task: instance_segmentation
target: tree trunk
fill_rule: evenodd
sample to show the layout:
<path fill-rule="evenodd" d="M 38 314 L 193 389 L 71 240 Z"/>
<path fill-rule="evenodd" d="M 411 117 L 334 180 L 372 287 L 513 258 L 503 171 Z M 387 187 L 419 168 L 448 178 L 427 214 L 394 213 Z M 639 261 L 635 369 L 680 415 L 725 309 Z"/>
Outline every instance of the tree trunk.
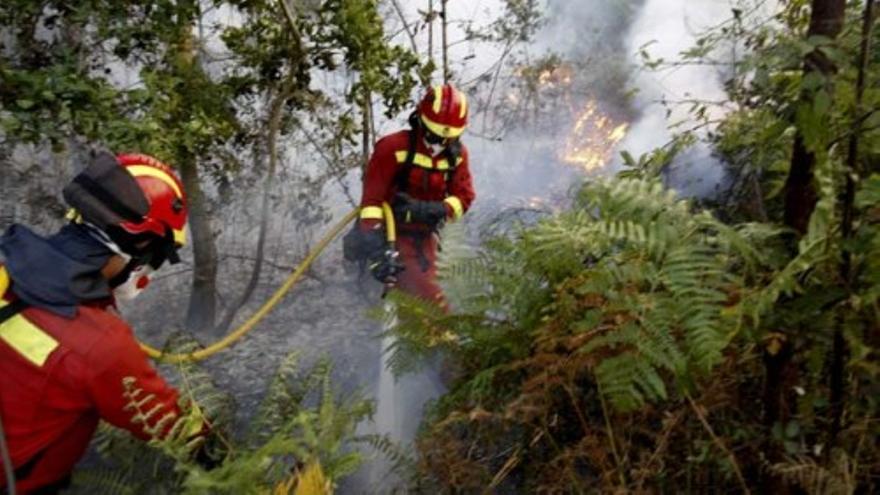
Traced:
<path fill-rule="evenodd" d="M 447 27 L 448 23 L 447 10 L 447 4 L 448 0 L 441 0 L 442 44 L 443 83 L 449 83 L 450 73 L 448 63 L 448 50 Z"/>
<path fill-rule="evenodd" d="M 844 240 L 842 247 L 842 255 L 839 269 L 841 278 L 848 292 L 852 289 L 853 276 L 852 269 L 852 255 L 850 251 L 849 243 L 853 237 L 854 207 L 856 184 L 861 172 L 859 165 L 859 142 L 862 131 L 863 100 L 866 83 L 866 75 L 871 49 L 870 41 L 873 25 L 873 0 L 867 0 L 864 9 L 857 78 L 855 90 L 856 98 L 853 119 L 853 128 L 848 144 L 845 178 L 845 189 L 841 204 L 842 217 L 841 234 Z M 830 392 L 831 422 L 829 428 L 828 453 L 834 446 L 842 426 L 846 392 L 845 365 L 849 353 L 843 331 L 846 319 L 844 313 L 852 310 L 846 304 L 838 309 L 834 334 L 830 372 Z"/>
<path fill-rule="evenodd" d="M 225 333 L 232 324 L 237 313 L 250 299 L 257 287 L 265 257 L 265 248 L 271 204 L 270 195 L 273 184 L 274 185 L 278 159 L 277 146 L 277 141 L 283 115 L 284 105 L 290 95 L 293 81 L 288 80 L 284 87 L 278 93 L 271 104 L 265 140 L 266 152 L 269 158 L 269 163 L 264 183 L 258 239 L 253 268 L 247 284 L 239 297 L 229 306 L 216 329 L 217 333 Z"/>
<path fill-rule="evenodd" d="M 784 218 L 785 224 L 802 234 L 806 232 L 809 221 L 817 200 L 815 188 L 813 181 L 814 175 L 815 155 L 806 148 L 802 133 L 797 131 L 795 138 L 789 174 L 785 186 L 785 199 Z M 837 37 L 843 27 L 846 1 L 842 0 L 811 0 L 812 12 L 807 37 L 822 36 L 833 39 Z M 805 56 L 803 71 L 804 78 L 811 74 L 820 74 L 827 77 L 836 71 L 834 64 L 821 51 L 815 50 Z M 802 90 L 800 103 L 807 104 L 812 101 L 812 91 Z"/>
<path fill-rule="evenodd" d="M 789 172 L 785 185 L 784 208 L 784 223 L 801 235 L 807 232 L 810 218 L 817 202 L 817 195 L 814 183 L 815 154 L 807 148 L 803 135 L 798 128 L 794 141 Z M 790 363 L 794 353 L 789 339 L 782 335 L 773 340 L 778 345 L 774 351 L 768 344 L 764 351 L 765 374 L 763 416 L 768 432 L 768 440 L 764 450 L 771 461 L 778 459 L 782 454 L 772 447 L 776 445 L 770 440 L 769 429 L 778 421 L 783 421 L 788 412 L 785 394 L 789 388 L 785 386 L 786 377 L 796 372 Z M 843 27 L 846 2 L 842 0 L 811 0 L 811 16 L 807 37 L 820 36 L 835 39 Z M 803 67 L 803 78 L 816 73 L 824 77 L 826 87 L 830 85 L 830 78 L 836 70 L 834 64 L 820 51 L 814 50 L 805 56 Z M 780 480 L 767 474 L 762 483 L 765 493 L 776 493 L 780 486 Z M 800 105 L 810 105 L 814 95 L 812 90 L 801 89 Z"/>
<path fill-rule="evenodd" d="M 365 174 L 367 165 L 370 159 L 371 148 L 372 144 L 371 129 L 371 103 L 370 91 L 365 86 L 364 91 L 364 101 L 362 105 L 362 150 L 363 158 L 361 163 L 362 173 L 362 178 Z"/>
<path fill-rule="evenodd" d="M 202 335 L 213 329 L 216 311 L 217 256 L 208 202 L 201 188 L 198 167 L 194 159 L 178 161 L 182 182 L 187 193 L 189 221 L 194 256 L 192 286 L 186 320 L 186 327 L 191 331 Z"/>
<path fill-rule="evenodd" d="M 209 205 L 201 186 L 197 155 L 182 142 L 177 148 L 175 160 L 181 172 L 181 179 L 187 192 L 189 225 L 192 239 L 194 257 L 192 287 L 186 319 L 186 326 L 189 331 L 202 335 L 213 330 L 216 313 L 216 303 L 217 255 Z M 173 65 L 175 70 L 181 77 L 188 92 L 196 91 L 193 78 L 200 69 L 196 55 L 195 41 L 192 33 L 198 14 L 197 4 L 191 0 L 178 3 L 178 44 Z M 174 110 L 174 118 L 181 122 L 187 122 L 190 118 L 192 110 L 185 100 Z"/>

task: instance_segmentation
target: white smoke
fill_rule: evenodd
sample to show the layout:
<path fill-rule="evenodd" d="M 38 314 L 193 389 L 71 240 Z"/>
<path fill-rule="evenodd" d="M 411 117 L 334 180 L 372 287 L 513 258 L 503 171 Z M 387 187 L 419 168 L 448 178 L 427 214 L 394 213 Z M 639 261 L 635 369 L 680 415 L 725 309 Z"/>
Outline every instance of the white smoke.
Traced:
<path fill-rule="evenodd" d="M 658 71 L 637 70 L 633 82 L 638 91 L 634 102 L 641 117 L 633 123 L 627 137 L 619 146 L 636 156 L 649 152 L 670 142 L 673 132 L 670 125 L 681 131 L 696 127 L 697 121 L 687 114 L 688 102 L 695 101 L 720 102 L 726 99 L 723 83 L 723 69 L 713 65 L 674 65 Z M 694 46 L 698 37 L 706 30 L 733 17 L 730 0 L 648 0 L 642 7 L 630 29 L 626 49 L 634 64 L 638 66 L 642 61 L 638 53 L 645 48 L 652 58 L 672 62 L 680 60 L 682 52 Z M 707 143 L 700 141 L 676 159 L 668 172 L 667 178 L 671 186 L 688 196 L 710 196 L 721 184 L 724 174 L 723 168 Z M 709 118 L 720 117 L 725 110 L 711 103 L 708 107 Z M 704 138 L 706 129 L 701 129 L 696 136 Z"/>
<path fill-rule="evenodd" d="M 645 49 L 653 59 L 662 59 L 674 63 L 672 67 L 654 72 L 646 70 L 639 70 L 632 81 L 639 91 L 635 101 L 641 116 L 633 125 L 627 139 L 621 143 L 621 149 L 625 149 L 637 156 L 669 143 L 673 133 L 693 129 L 699 123 L 686 111 L 691 102 L 707 102 L 707 118 L 712 121 L 723 117 L 729 108 L 718 104 L 728 99 L 724 90 L 724 81 L 730 74 L 736 54 L 745 52 L 742 45 L 720 44 L 709 56 L 716 64 L 694 64 L 674 65 L 682 60 L 681 52 L 694 47 L 698 38 L 709 30 L 731 22 L 736 10 L 753 20 L 769 19 L 779 8 L 779 2 L 771 0 L 648 0 L 641 9 L 630 30 L 627 49 L 633 63 L 638 67 L 642 61 L 638 51 Z M 725 179 L 722 165 L 704 138 L 711 127 L 702 127 L 695 135 L 702 140 L 676 158 L 666 177 L 669 184 L 683 194 L 689 196 L 710 196 L 718 191 Z"/>

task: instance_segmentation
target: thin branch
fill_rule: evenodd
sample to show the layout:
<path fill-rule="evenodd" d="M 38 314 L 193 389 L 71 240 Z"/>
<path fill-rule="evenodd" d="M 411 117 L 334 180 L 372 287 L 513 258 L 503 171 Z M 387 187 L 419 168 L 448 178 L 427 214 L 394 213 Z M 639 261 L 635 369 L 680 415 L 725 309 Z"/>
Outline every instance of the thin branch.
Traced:
<path fill-rule="evenodd" d="M 839 273 L 847 292 L 852 291 L 852 254 L 850 250 L 849 243 L 853 236 L 855 189 L 859 174 L 859 141 L 861 136 L 862 120 L 855 119 L 848 146 L 845 170 L 845 188 L 840 207 L 842 212 L 841 229 L 843 239 Z M 844 377 L 848 350 L 843 332 L 844 320 L 841 310 L 837 310 L 836 325 L 833 336 L 833 346 L 830 371 L 830 387 L 831 423 L 829 431 L 829 453 L 835 444 L 840 430 L 845 404 L 846 382 Z M 864 9 L 857 78 L 855 90 L 855 115 L 861 114 L 866 83 L 866 74 L 871 52 L 870 42 L 873 25 L 873 0 L 866 0 Z"/>
<path fill-rule="evenodd" d="M 500 73 L 503 67 L 503 62 L 512 50 L 513 46 L 512 42 L 509 41 L 506 46 L 501 56 L 498 61 L 489 95 L 487 99 L 486 107 L 486 111 L 483 116 L 482 131 L 485 135 L 487 131 L 487 119 L 495 93 Z"/>
<path fill-rule="evenodd" d="M 336 165 L 340 161 L 332 157 L 328 156 L 323 147 L 305 127 L 302 127 L 301 130 L 306 137 L 331 170 L 331 174 L 338 182 L 351 206 L 354 207 L 358 205 L 351 192 L 349 186 L 344 182 L 343 178 L 347 169 L 335 170 Z"/>
<path fill-rule="evenodd" d="M 715 433 L 702 411 L 688 393 L 684 395 L 703 426 L 715 444 L 728 458 L 734 470 L 736 476 L 744 493 L 749 494 L 751 493 L 741 471 L 740 467 L 734 455 L 726 446 L 723 442 Z"/>
<path fill-rule="evenodd" d="M 288 3 L 287 0 L 279 0 L 285 14 L 286 18 L 295 38 L 301 40 L 302 38 L 295 20 L 295 17 L 292 8 Z"/>
<path fill-rule="evenodd" d="M 610 417 L 602 388 L 597 380 L 596 385 L 605 424 L 606 431 L 611 448 L 613 456 L 617 465 L 620 484 L 621 484 L 621 489 L 626 489 L 626 480 L 624 474 L 624 465 L 617 448 L 613 428 L 610 421 Z"/>
<path fill-rule="evenodd" d="M 428 58 L 432 66 L 434 62 L 433 37 L 434 25 L 433 27 L 434 15 L 434 0 L 428 0 L 428 12 L 427 16 L 428 34 Z"/>
<path fill-rule="evenodd" d="M 402 23 L 403 23 L 404 29 L 410 41 L 413 52 L 417 54 L 418 53 L 418 49 L 414 34 L 411 30 L 408 22 L 400 5 L 398 0 L 391 0 L 392 4 Z"/>

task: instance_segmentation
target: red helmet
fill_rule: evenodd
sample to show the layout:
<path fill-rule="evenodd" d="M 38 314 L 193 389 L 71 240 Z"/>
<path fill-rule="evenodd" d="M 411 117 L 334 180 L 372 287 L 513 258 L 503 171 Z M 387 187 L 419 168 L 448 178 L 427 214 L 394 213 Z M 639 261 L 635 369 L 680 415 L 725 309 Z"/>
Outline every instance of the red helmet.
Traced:
<path fill-rule="evenodd" d="M 102 152 L 95 156 L 91 163 L 64 188 L 63 195 L 68 204 L 73 208 L 71 218 L 75 221 L 85 221 L 102 231 L 125 252 L 134 255 L 147 251 L 162 254 L 153 258 L 160 260 L 168 259 L 175 263 L 178 258 L 176 250 L 185 244 L 185 228 L 187 217 L 186 199 L 181 181 L 170 168 L 151 156 L 137 154 L 124 154 L 117 156 Z"/>
<path fill-rule="evenodd" d="M 450 84 L 436 86 L 428 90 L 418 107 L 418 111 L 421 121 L 430 132 L 444 138 L 457 138 L 463 133 L 467 125 L 468 113 L 468 105 L 466 95 Z"/>
<path fill-rule="evenodd" d="M 152 233 L 164 238 L 169 230 L 176 246 L 182 246 L 186 243 L 185 228 L 187 217 L 186 199 L 181 181 L 169 167 L 151 156 L 140 154 L 121 154 L 116 157 L 118 162 L 134 177 L 147 200 L 149 207 L 141 222 L 124 221 L 118 225 L 131 234 Z"/>

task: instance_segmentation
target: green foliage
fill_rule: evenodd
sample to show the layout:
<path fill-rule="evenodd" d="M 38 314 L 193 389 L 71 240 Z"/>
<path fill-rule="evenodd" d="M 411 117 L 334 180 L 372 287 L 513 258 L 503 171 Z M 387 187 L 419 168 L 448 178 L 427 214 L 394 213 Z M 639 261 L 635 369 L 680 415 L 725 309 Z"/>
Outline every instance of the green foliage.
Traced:
<path fill-rule="evenodd" d="M 217 177 L 236 168 L 235 160 L 228 160 L 228 151 L 247 147 L 265 126 L 263 119 L 253 119 L 253 108 L 261 94 L 278 90 L 284 81 L 291 81 L 286 98 L 288 110 L 313 109 L 320 104 L 327 105 L 329 97 L 311 83 L 315 71 L 333 72 L 345 67 L 359 75 L 348 96 L 360 107 L 368 91 L 379 94 L 389 116 L 396 114 L 409 103 L 410 92 L 426 71 L 412 52 L 387 44 L 375 1 L 328 0 L 295 8 L 292 30 L 279 1 L 212 1 L 210 8 L 238 10 L 242 25 L 211 26 L 207 34 L 215 33 L 228 57 L 221 63 L 210 60 L 203 46 L 209 40 L 196 38 L 196 27 L 202 23 L 204 5 L 197 2 L 149 2 L 119 7 L 116 3 L 97 0 L 70 6 L 63 2 L 37 2 L 21 0 L 0 5 L 0 21 L 10 32 L 0 64 L 0 105 L 4 137 L 12 142 L 48 143 L 61 148 L 69 138 L 81 138 L 117 149 L 139 149 L 178 165 L 198 158 Z M 118 82 L 122 72 L 135 79 L 135 84 Z M 357 129 L 340 129 L 350 137 Z M 290 119 L 281 132 L 290 132 Z"/>
<path fill-rule="evenodd" d="M 296 473 L 305 465 L 318 464 L 328 479 L 334 482 L 355 471 L 362 461 L 362 454 L 349 444 L 354 441 L 381 444 L 384 438 L 358 439 L 355 435 L 355 426 L 372 415 L 372 404 L 355 394 L 340 398 L 329 380 L 333 366 L 324 358 L 310 368 L 302 367 L 298 354 L 294 353 L 283 360 L 272 380 L 246 435 L 241 437 L 230 435 L 233 417 L 230 397 L 214 387 L 208 375 L 192 363 L 180 367 L 183 415 L 161 421 L 153 428 L 154 439 L 147 444 L 140 442 L 124 432 L 102 424 L 93 444 L 111 468 L 76 471 L 75 486 L 90 493 L 135 493 L 156 492 L 185 493 L 265 493 L 276 488 L 284 493 Z M 144 422 L 152 413 L 139 407 L 145 397 L 135 381 L 125 384 L 134 422 Z M 206 439 L 192 436 L 206 418 L 211 424 L 211 435 Z M 200 457 L 211 456 L 218 466 L 208 470 L 194 458 L 194 452 L 201 449 Z M 391 452 L 393 448 L 387 445 L 381 452 Z M 185 344 L 177 349 L 188 349 Z"/>

